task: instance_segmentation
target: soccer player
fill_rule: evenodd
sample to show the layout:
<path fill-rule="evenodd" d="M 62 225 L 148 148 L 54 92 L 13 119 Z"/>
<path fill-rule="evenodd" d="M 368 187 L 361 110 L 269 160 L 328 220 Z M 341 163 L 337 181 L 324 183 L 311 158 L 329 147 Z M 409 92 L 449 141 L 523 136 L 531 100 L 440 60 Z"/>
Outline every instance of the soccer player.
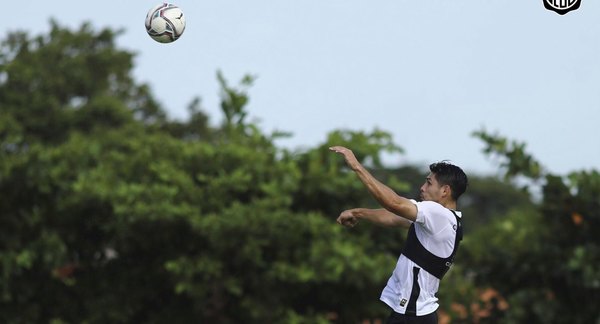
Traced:
<path fill-rule="evenodd" d="M 375 209 L 357 208 L 343 211 L 337 219 L 338 224 L 353 228 L 361 219 L 386 227 L 401 227 L 409 229 L 406 241 L 393 272 L 382 292 L 380 299 L 390 307 L 392 311 L 386 323 L 390 324 L 403 323 L 437 323 L 438 300 L 436 296 L 441 279 L 451 266 L 462 236 L 461 212 L 456 210 L 458 198 L 465 192 L 468 182 L 467 176 L 460 167 L 445 161 L 431 164 L 430 172 L 420 190 L 420 202 L 402 197 L 373 177 L 358 161 L 350 149 L 340 146 L 332 146 L 330 150 L 343 156 L 347 164 L 355 173 L 373 196 L 384 209 Z"/>

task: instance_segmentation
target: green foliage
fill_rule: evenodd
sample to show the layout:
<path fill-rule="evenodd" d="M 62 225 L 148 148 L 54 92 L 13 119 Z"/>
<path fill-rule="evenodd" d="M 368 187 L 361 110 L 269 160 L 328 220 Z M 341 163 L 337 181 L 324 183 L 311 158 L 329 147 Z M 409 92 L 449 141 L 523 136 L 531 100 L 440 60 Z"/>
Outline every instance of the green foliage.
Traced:
<path fill-rule="evenodd" d="M 541 164 L 524 151 L 514 155 L 514 151 L 494 144 L 506 140 L 483 133 L 478 135 L 488 143 L 487 153 L 500 155 L 508 160 L 507 178 L 521 176 L 535 180 L 543 177 L 541 200 L 535 210 L 517 209 L 480 232 L 481 238 L 476 240 L 486 243 L 477 249 L 469 248 L 470 255 L 481 270 L 478 275 L 481 282 L 493 283 L 507 298 L 511 306 L 505 315 L 508 321 L 516 322 L 593 323 L 600 320 L 600 316 L 593 301 L 600 297 L 600 240 L 595 232 L 600 222 L 600 174 L 596 171 L 574 172 L 564 177 L 541 171 Z M 522 150 L 525 145 L 519 145 L 517 151 Z M 488 258 L 482 256 L 490 251 Z"/>
<path fill-rule="evenodd" d="M 314 187 L 340 172 L 341 163 L 332 161 L 325 174 L 312 153 L 293 153 L 277 148 L 272 141 L 280 134 L 264 135 L 257 126 L 246 122 L 247 93 L 229 86 L 220 72 L 217 77 L 222 87 L 222 107 L 226 122 L 219 128 L 210 128 L 197 100 L 190 105 L 191 119 L 186 123 L 168 121 L 144 85 L 136 85 L 130 77 L 132 54 L 114 48 L 113 33 L 107 30 L 95 34 L 87 24 L 75 33 L 52 23 L 50 35 L 30 39 L 24 34 L 11 35 L 2 48 L 2 72 L 7 76 L 0 85 L 1 100 L 0 147 L 1 260 L 2 265 L 0 320 L 7 323 L 32 322 L 187 322 L 324 323 L 335 319 L 344 323 L 361 317 L 380 316 L 385 309 L 373 303 L 396 258 L 377 250 L 367 236 L 355 236 L 335 225 L 335 214 L 324 213 L 328 195 L 342 201 L 341 193 L 363 189 L 349 175 L 329 187 L 322 203 L 300 208 L 299 200 L 307 183 Z M 379 131 L 372 134 L 345 132 L 350 144 L 356 138 L 369 156 L 377 159 L 380 145 L 391 147 L 390 136 Z M 61 69 L 49 63 L 47 58 L 60 61 Z M 242 87 L 251 85 L 251 78 L 243 79 Z M 308 183 L 305 175 L 315 176 Z"/>
<path fill-rule="evenodd" d="M 527 209 L 532 208 L 531 196 L 528 192 L 515 187 L 513 184 L 505 180 L 499 180 L 493 177 L 469 177 L 469 186 L 464 195 L 460 197 L 459 208 L 467 215 L 474 215 L 471 217 L 467 217 L 463 220 L 466 234 L 470 234 L 474 230 L 478 230 L 481 226 L 486 224 L 499 218 L 503 218 L 515 209 Z"/>
<path fill-rule="evenodd" d="M 28 141 L 33 140 L 48 143 L 58 143 L 66 139 L 71 131 L 75 129 L 86 131 L 93 127 L 126 123 L 133 114 L 143 120 L 151 119 L 164 119 L 164 115 L 151 97 L 146 86 L 136 86 L 129 75 L 133 65 L 133 54 L 115 48 L 114 37 L 118 34 L 108 29 L 94 32 L 89 24 L 85 24 L 76 32 L 65 29 L 52 22 L 49 35 L 30 38 L 24 33 L 10 34 L 0 47 L 0 74 L 5 76 L 0 92 L 3 113 L 8 114 L 21 127 L 21 135 Z M 131 110 L 122 108 L 127 105 Z"/>
<path fill-rule="evenodd" d="M 544 172 L 539 162 L 534 159 L 534 157 L 525 151 L 526 144 L 515 141 L 511 141 L 496 134 L 490 134 L 484 129 L 471 133 L 482 140 L 486 145 L 483 151 L 485 154 L 503 158 L 499 165 L 505 170 L 505 178 L 508 179 L 520 175 L 533 179 L 538 179 L 543 176 Z"/>
<path fill-rule="evenodd" d="M 352 148 L 359 161 L 381 168 L 381 155 L 386 152 L 391 153 L 397 153 L 402 152 L 401 148 L 393 143 L 391 137 L 388 133 L 377 130 L 370 133 L 346 131 L 332 131 L 327 138 L 326 142 L 312 149 L 297 153 L 295 158 L 300 169 L 304 171 L 299 185 L 299 189 L 294 198 L 293 209 L 303 211 L 321 210 L 330 215 L 335 215 L 345 208 L 351 207 L 351 204 L 363 204 L 370 200 L 368 193 L 357 179 L 355 175 L 346 168 L 344 161 L 332 154 L 328 148 L 334 145 L 346 145 Z"/>

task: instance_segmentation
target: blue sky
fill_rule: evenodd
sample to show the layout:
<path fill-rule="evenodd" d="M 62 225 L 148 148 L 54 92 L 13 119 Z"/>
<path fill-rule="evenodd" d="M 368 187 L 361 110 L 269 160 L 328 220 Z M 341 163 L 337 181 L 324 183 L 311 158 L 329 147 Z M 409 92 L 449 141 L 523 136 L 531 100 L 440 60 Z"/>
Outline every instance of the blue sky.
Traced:
<path fill-rule="evenodd" d="M 97 29 L 107 27 L 125 30 L 118 40 L 119 47 L 137 52 L 134 74 L 138 81 L 147 83 L 172 118 L 185 118 L 187 103 L 199 96 L 213 123 L 221 121 L 216 73 L 220 69 L 231 84 L 236 84 L 246 73 L 257 77 L 250 90 L 249 114 L 265 131 L 282 130 L 294 133 L 292 138 L 280 141 L 280 145 L 292 148 L 310 147 L 323 142 L 327 133 L 335 129 L 370 130 L 377 128 L 391 132 L 395 142 L 405 149 L 405 155 L 385 157 L 391 166 L 407 162 L 424 164 L 447 158 L 473 172 L 495 173 L 498 165 L 481 154 L 483 144 L 469 134 L 483 128 L 526 143 L 529 151 L 550 171 L 561 174 L 583 169 L 600 169 L 600 1 L 583 0 L 580 9 L 562 16 L 545 9 L 542 0 L 531 1 L 479 0 L 447 1 L 440 0 L 324 1 L 242 1 L 224 0 L 208 2 L 193 0 L 173 1 L 186 13 L 187 25 L 185 33 L 177 42 L 165 45 L 153 41 L 145 34 L 144 17 L 156 1 L 106 1 L 94 2 L 67 0 L 42 1 L 22 0 L 0 20 L 0 31 L 26 30 L 32 35 L 48 32 L 50 18 L 56 19 L 61 25 L 75 28 L 87 20 Z"/>

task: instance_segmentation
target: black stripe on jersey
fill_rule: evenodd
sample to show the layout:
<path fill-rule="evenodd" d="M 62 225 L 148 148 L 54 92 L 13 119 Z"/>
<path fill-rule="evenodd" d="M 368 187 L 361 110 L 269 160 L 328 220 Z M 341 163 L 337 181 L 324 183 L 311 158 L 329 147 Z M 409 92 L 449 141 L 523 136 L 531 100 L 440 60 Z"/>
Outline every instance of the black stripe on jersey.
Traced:
<path fill-rule="evenodd" d="M 420 270 L 421 269 L 417 267 L 413 267 L 413 284 L 410 297 L 405 313 L 407 315 L 411 315 L 416 316 L 416 303 L 418 298 L 420 294 L 420 287 L 418 281 L 418 275 Z"/>

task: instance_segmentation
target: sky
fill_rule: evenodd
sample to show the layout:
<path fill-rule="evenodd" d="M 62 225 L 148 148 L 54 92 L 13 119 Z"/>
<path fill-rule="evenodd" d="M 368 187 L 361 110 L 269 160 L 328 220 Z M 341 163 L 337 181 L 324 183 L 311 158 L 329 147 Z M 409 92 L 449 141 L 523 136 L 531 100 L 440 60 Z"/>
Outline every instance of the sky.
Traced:
<path fill-rule="evenodd" d="M 186 15 L 187 27 L 181 38 L 172 44 L 158 44 L 145 33 L 144 22 L 147 11 L 159 2 L 141 1 L 22 0 L 0 20 L 0 32 L 25 31 L 32 36 L 48 33 L 51 17 L 64 27 L 77 28 L 87 21 L 97 30 L 104 28 L 122 29 L 124 33 L 117 38 L 117 47 L 136 52 L 134 74 L 137 82 L 149 84 L 153 93 L 171 118 L 184 119 L 188 117 L 187 107 L 194 97 L 201 97 L 203 109 L 215 124 L 222 121 L 217 70 L 234 86 L 246 75 L 255 76 L 255 82 L 247 91 L 250 98 L 248 116 L 266 132 L 280 130 L 292 133 L 292 137 L 279 141 L 278 145 L 295 149 L 309 148 L 324 142 L 328 133 L 338 129 L 369 132 L 377 129 L 387 131 L 404 151 L 402 155 L 386 156 L 386 163 L 392 166 L 407 163 L 424 164 L 447 159 L 473 173 L 492 174 L 498 173 L 498 161 L 483 155 L 484 143 L 471 134 L 482 129 L 526 144 L 526 148 L 548 171 L 559 174 L 600 168 L 600 0 L 582 0 L 580 8 L 562 16 L 545 9 L 542 0 L 515 1 L 497 0 L 386 0 L 220 1 L 174 0 Z"/>

